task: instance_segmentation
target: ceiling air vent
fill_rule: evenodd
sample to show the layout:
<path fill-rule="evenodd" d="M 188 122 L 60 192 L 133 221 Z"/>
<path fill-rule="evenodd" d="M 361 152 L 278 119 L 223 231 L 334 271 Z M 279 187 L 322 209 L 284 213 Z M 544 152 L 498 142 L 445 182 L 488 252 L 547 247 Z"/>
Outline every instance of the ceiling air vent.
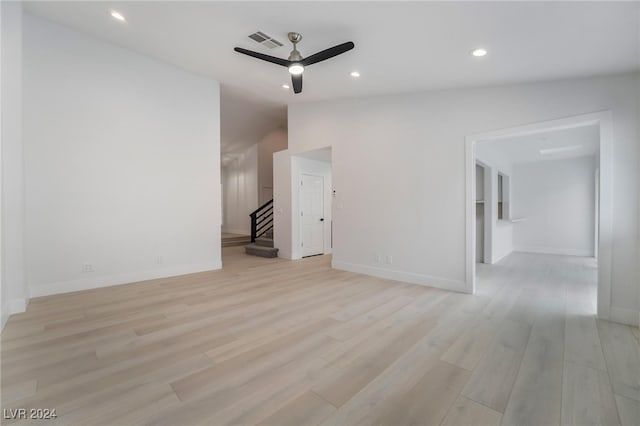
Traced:
<path fill-rule="evenodd" d="M 252 34 L 247 37 L 266 47 L 270 49 L 283 46 L 282 43 L 274 39 L 268 35 L 260 31 Z"/>

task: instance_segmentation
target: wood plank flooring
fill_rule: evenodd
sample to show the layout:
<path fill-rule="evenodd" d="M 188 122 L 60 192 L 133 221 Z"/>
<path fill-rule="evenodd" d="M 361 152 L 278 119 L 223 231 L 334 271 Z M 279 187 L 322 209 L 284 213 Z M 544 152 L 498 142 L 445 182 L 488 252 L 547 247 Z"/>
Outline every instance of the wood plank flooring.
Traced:
<path fill-rule="evenodd" d="M 2 424 L 105 425 L 260 425 L 264 426 L 343 425 L 640 425 L 640 333 L 630 327 L 594 319 L 596 263 L 593 259 L 513 253 L 495 266 L 478 265 L 478 294 L 471 296 L 333 270 L 328 255 L 293 261 L 246 256 L 240 247 L 223 248 L 223 270 L 35 299 L 24 314 L 11 316 L 1 336 L 2 409 L 56 408 L 58 418 L 49 421 L 4 419 Z"/>

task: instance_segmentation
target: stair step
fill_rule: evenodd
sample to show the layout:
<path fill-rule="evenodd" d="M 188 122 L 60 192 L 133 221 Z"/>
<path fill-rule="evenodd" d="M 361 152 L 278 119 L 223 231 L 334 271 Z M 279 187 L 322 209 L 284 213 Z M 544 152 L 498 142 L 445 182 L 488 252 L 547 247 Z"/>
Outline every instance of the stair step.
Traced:
<path fill-rule="evenodd" d="M 250 244 L 245 247 L 245 252 L 250 255 L 253 255 L 268 258 L 273 258 L 277 257 L 278 249 L 279 248 L 267 247 L 255 244 Z"/>
<path fill-rule="evenodd" d="M 274 239 L 261 237 L 262 238 L 256 238 L 255 242 L 253 243 L 259 246 L 270 247 L 274 247 L 274 241 L 272 240 Z"/>
<path fill-rule="evenodd" d="M 241 236 L 239 237 L 222 238 L 222 247 L 228 247 L 246 245 L 250 243 L 250 236 Z"/>

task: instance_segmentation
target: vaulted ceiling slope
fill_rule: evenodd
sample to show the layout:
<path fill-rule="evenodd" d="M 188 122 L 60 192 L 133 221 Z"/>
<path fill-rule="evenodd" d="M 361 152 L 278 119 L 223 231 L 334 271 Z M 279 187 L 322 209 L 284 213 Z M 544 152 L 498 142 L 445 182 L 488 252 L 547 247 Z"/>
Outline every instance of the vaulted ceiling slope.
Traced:
<path fill-rule="evenodd" d="M 236 150 L 267 132 L 274 121 L 282 123 L 286 104 L 341 98 L 449 88 L 493 85 L 623 72 L 640 69 L 640 2 L 634 2 L 298 2 L 205 2 L 201 1 L 105 2 L 98 1 L 72 2 L 24 2 L 27 11 L 193 72 L 214 78 L 222 83 L 223 150 Z M 285 68 L 242 55 L 232 51 L 237 46 L 286 59 L 291 49 L 286 36 L 289 31 L 300 32 L 304 38 L 297 46 L 303 56 L 349 40 L 355 42 L 355 49 L 305 70 L 304 92 L 296 95 L 281 86 L 291 81 Z M 260 30 L 284 45 L 270 50 L 247 37 Z M 488 49 L 488 55 L 479 59 L 469 54 L 476 47 Z M 124 23 L 111 18 L 110 10 L 117 10 L 127 19 Z M 356 79 L 349 75 L 355 69 L 362 75 Z"/>
<path fill-rule="evenodd" d="M 252 145 L 258 142 L 270 132 L 278 128 L 287 129 L 287 113 L 286 106 L 249 92 L 241 88 L 221 85 L 221 153 L 224 159 L 225 154 L 237 153 L 245 150 Z"/>
<path fill-rule="evenodd" d="M 46 2 L 26 2 L 28 11 L 203 75 L 209 76 L 231 86 L 236 86 L 283 104 L 295 102 L 432 89 L 491 85 L 630 71 L 640 69 L 639 36 L 640 2 L 271 2 L 189 2 L 185 1 L 123 2 Z M 305 70 L 305 91 L 298 96 L 280 87 L 291 80 L 285 68 L 244 56 L 232 51 L 235 46 L 261 51 L 274 56 L 287 57 L 291 48 L 286 37 L 287 31 L 296 31 L 304 36 L 298 47 L 303 56 L 349 40 L 355 41 L 356 49 Z M 279 40 L 284 46 L 271 49 L 261 46 L 247 36 L 259 30 Z M 475 58 L 468 53 L 476 47 L 485 47 L 490 53 L 482 58 Z M 111 8 L 120 11 L 128 20 L 124 24 L 109 17 Z M 356 81 L 348 73 L 356 69 L 362 74 Z"/>

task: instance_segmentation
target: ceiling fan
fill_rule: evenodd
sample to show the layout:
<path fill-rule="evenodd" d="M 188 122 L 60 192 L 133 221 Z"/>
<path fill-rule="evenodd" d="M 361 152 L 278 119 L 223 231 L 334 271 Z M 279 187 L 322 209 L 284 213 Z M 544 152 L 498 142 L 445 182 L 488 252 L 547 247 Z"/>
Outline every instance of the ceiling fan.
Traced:
<path fill-rule="evenodd" d="M 288 38 L 293 45 L 293 49 L 287 59 L 283 59 L 260 53 L 237 47 L 233 49 L 237 52 L 279 65 L 287 67 L 292 78 L 292 84 L 294 93 L 299 94 L 302 90 L 302 76 L 305 67 L 331 58 L 348 51 L 355 47 L 354 43 L 350 41 L 332 47 L 314 54 L 304 59 L 295 46 L 302 40 L 302 35 L 295 32 L 288 32 Z"/>

